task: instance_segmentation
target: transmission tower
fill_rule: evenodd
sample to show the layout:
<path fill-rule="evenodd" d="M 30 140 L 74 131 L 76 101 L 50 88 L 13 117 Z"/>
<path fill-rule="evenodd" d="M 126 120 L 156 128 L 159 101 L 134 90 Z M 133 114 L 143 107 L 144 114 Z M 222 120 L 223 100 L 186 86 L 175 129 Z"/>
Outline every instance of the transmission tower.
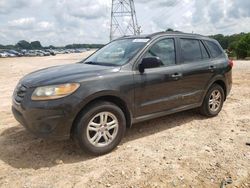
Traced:
<path fill-rule="evenodd" d="M 135 9 L 134 2 L 133 0 L 112 0 L 111 20 L 110 35 L 110 40 L 112 40 L 119 37 L 127 35 L 139 35 L 140 33 L 140 27 L 138 26 Z"/>

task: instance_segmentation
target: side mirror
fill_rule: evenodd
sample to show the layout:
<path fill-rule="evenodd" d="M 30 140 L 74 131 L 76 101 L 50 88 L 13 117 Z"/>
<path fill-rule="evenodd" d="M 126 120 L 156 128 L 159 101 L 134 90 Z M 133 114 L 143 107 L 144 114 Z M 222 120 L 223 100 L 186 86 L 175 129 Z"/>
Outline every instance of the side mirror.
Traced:
<path fill-rule="evenodd" d="M 140 73 L 144 73 L 145 69 L 148 68 L 154 68 L 159 67 L 164 64 L 162 62 L 159 58 L 160 57 L 146 57 L 148 58 L 143 58 L 142 62 L 139 65 L 139 71 Z"/>

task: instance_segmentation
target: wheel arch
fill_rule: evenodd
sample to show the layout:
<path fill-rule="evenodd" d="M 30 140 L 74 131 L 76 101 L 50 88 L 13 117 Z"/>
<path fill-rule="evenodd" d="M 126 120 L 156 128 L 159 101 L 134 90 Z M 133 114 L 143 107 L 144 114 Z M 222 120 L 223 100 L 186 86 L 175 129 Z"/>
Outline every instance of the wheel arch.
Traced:
<path fill-rule="evenodd" d="M 132 114 L 124 99 L 121 98 L 115 95 L 105 95 L 101 96 L 98 96 L 91 99 L 82 106 L 80 110 L 75 117 L 71 127 L 71 136 L 74 130 L 75 125 L 77 121 L 86 108 L 94 103 L 98 101 L 105 101 L 113 103 L 119 107 L 123 112 L 125 116 L 126 120 L 126 127 L 129 128 L 131 127 L 132 123 Z"/>
<path fill-rule="evenodd" d="M 207 85 L 206 92 L 204 94 L 202 100 L 203 98 L 202 102 L 203 101 L 205 96 L 206 96 L 206 94 L 211 86 L 214 84 L 217 84 L 221 86 L 224 92 L 225 97 L 224 100 L 225 102 L 227 95 L 227 88 L 226 83 L 223 77 L 219 77 L 214 79 L 213 79 L 208 86 Z"/>
<path fill-rule="evenodd" d="M 225 102 L 227 95 L 227 90 L 225 82 L 222 80 L 215 80 L 217 81 L 213 82 L 212 86 L 213 84 L 217 84 L 221 86 L 224 92 L 224 98 L 225 96 L 224 100 Z"/>

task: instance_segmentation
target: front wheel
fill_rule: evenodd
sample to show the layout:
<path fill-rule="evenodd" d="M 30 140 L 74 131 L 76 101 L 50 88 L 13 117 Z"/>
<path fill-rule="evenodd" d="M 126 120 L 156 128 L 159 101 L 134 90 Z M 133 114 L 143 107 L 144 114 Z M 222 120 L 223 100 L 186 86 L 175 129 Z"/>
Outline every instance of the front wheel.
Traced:
<path fill-rule="evenodd" d="M 208 91 L 205 97 L 202 105 L 200 108 L 200 112 L 201 114 L 206 116 L 211 117 L 218 115 L 218 114 L 221 110 L 224 102 L 225 96 L 224 90 L 223 89 L 220 85 L 216 84 L 213 84 Z"/>
<path fill-rule="evenodd" d="M 126 120 L 123 111 L 119 107 L 112 103 L 103 101 L 99 101 L 86 108 L 80 115 L 76 123 L 74 133 L 74 137 L 80 148 L 92 154 L 97 155 L 101 155 L 107 153 L 111 151 L 119 144 L 121 140 L 124 135 L 126 127 Z"/>

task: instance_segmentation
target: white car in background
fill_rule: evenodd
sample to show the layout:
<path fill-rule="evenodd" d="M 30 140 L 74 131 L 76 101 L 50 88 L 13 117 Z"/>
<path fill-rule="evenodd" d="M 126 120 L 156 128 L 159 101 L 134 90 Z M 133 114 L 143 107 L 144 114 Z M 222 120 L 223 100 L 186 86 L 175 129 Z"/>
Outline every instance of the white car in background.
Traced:
<path fill-rule="evenodd" d="M 5 52 L 0 52 L 0 57 L 9 57 L 9 54 Z"/>

